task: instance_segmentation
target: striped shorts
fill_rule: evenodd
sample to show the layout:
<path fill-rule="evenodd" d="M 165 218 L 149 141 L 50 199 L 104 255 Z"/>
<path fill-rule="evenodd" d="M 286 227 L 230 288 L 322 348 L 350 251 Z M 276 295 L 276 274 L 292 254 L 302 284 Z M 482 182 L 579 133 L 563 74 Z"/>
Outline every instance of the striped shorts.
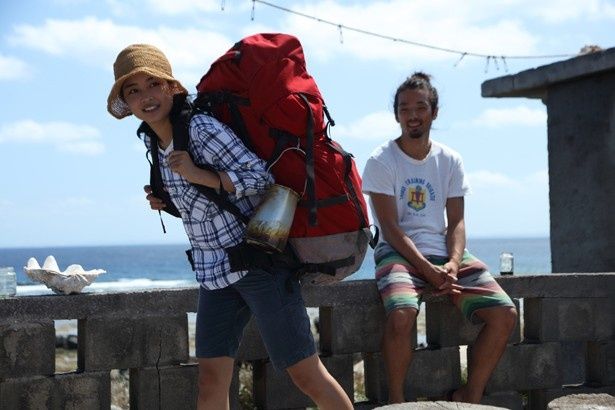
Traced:
<path fill-rule="evenodd" d="M 376 282 L 387 314 L 395 309 L 404 308 L 412 308 L 418 310 L 424 291 L 430 286 L 410 263 L 386 243 L 382 243 L 377 246 L 375 251 L 376 273 Z M 457 284 L 462 286 L 461 293 L 450 295 L 451 300 L 461 311 L 463 315 L 474 323 L 478 321 L 474 317 L 474 313 L 480 309 L 501 306 L 514 306 L 512 301 L 495 280 L 488 270 L 485 264 L 465 250 L 459 270 Z M 428 260 L 435 265 L 444 265 L 449 258 L 429 256 Z"/>

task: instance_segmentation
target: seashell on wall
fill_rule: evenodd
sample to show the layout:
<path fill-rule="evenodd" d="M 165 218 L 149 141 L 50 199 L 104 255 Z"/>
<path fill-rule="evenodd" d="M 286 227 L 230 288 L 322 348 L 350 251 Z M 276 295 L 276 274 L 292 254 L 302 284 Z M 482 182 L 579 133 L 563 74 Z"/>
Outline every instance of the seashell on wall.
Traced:
<path fill-rule="evenodd" d="M 65 271 L 60 271 L 59 267 L 56 260 L 52 254 L 45 259 L 42 268 L 34 257 L 31 257 L 24 268 L 25 274 L 34 281 L 41 282 L 57 294 L 63 294 L 80 293 L 84 287 L 94 282 L 98 276 L 107 271 L 100 269 L 84 270 L 82 266 L 77 264 L 73 264 L 67 267 Z"/>

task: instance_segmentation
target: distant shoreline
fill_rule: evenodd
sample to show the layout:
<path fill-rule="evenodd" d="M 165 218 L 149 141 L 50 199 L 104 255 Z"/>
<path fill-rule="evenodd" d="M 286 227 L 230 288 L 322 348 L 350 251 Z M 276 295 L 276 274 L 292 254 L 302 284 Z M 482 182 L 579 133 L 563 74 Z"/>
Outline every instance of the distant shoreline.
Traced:
<path fill-rule="evenodd" d="M 26 246 L 22 245 L 0 245 L 0 251 L 7 250 L 22 250 L 29 249 L 34 250 L 41 249 L 90 248 L 96 248 L 105 247 L 109 248 L 116 247 L 120 248 L 131 247 L 155 247 L 159 246 L 166 247 L 190 247 L 189 243 L 172 242 L 174 243 L 143 243 L 121 244 L 70 244 L 48 245 L 43 245 L 39 244 Z M 512 236 L 508 237 L 504 236 L 475 236 L 466 238 L 468 242 L 477 241 L 491 241 L 524 240 L 543 240 L 550 239 L 550 235 L 542 235 Z"/>

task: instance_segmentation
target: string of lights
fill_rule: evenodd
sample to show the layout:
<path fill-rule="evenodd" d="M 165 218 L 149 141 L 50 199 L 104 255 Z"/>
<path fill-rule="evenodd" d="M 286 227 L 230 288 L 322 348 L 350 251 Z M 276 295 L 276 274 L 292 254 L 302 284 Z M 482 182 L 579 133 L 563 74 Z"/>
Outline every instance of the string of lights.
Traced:
<path fill-rule="evenodd" d="M 467 56 L 471 57 L 486 58 L 486 63 L 485 71 L 492 60 L 495 66 L 499 70 L 498 59 L 507 71 L 506 59 L 546 59 L 569 58 L 574 56 L 574 54 L 527 55 L 503 55 L 479 53 L 448 48 L 395 37 L 363 29 L 349 26 L 304 13 L 263 0 L 252 0 L 251 20 L 255 20 L 256 3 L 276 9 L 280 11 L 298 16 L 315 21 L 319 23 L 337 27 L 339 34 L 339 39 L 340 43 L 344 43 L 343 32 L 345 30 L 350 31 L 373 37 L 391 41 L 429 49 L 442 52 L 459 55 L 460 57 L 454 65 L 456 66 Z"/>

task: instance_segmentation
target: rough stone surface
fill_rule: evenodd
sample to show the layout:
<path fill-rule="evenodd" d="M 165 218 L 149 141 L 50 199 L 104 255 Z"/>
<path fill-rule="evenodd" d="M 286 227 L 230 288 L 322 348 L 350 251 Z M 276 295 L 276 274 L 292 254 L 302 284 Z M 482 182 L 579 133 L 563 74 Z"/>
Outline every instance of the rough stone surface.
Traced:
<path fill-rule="evenodd" d="M 37 375 L 53 375 L 55 371 L 55 330 L 53 320 L 43 320 L 24 323 L 16 320 L 0 322 L 0 379 Z"/>
<path fill-rule="evenodd" d="M 404 383 L 404 393 L 407 400 L 415 400 L 419 397 L 444 397 L 449 390 L 459 387 L 461 382 L 459 351 L 458 346 L 438 349 L 416 349 Z M 365 382 L 366 396 L 370 401 L 384 403 L 388 401 L 388 389 L 384 361 L 380 353 L 369 353 L 364 355 L 365 371 Z"/>
<path fill-rule="evenodd" d="M 576 79 L 582 76 L 595 75 L 605 71 L 611 71 L 615 69 L 615 48 L 611 48 L 601 52 L 584 55 L 532 69 L 526 70 L 513 75 L 509 75 L 485 81 L 482 85 L 482 97 L 514 97 L 523 96 L 533 98 L 541 98 L 545 96 L 547 88 L 555 84 Z"/>
<path fill-rule="evenodd" d="M 440 302 L 432 302 L 426 304 L 426 335 L 428 344 L 445 347 L 473 344 L 478 334 L 482 328 L 484 324 L 473 324 L 467 319 L 463 315 L 460 310 L 456 308 L 454 304 L 448 300 Z M 520 318 L 518 318 L 516 327 L 509 339 L 509 343 L 517 343 L 521 341 Z M 519 311 L 519 303 L 518 299 L 513 300 Z"/>
<path fill-rule="evenodd" d="M 615 408 L 615 397 L 608 394 L 572 394 L 574 395 L 563 396 L 552 401 L 548 404 L 547 408 L 551 410 L 594 410 L 611 409 Z"/>
<path fill-rule="evenodd" d="M 182 288 L 158 289 L 129 292 L 118 291 L 100 292 L 85 292 L 73 295 L 56 295 L 22 296 L 0 300 L 0 317 L 18 317 L 24 320 L 55 319 L 81 319 L 93 316 L 116 315 L 121 311 L 124 316 L 136 315 L 169 315 L 188 312 L 196 312 L 198 300 L 198 284 L 192 287 Z"/>
<path fill-rule="evenodd" d="M 612 107 L 615 101 L 615 66 L 610 72 L 589 77 L 577 78 L 572 81 L 549 86 L 547 107 L 548 119 L 549 193 L 551 226 L 550 231 L 552 266 L 553 272 L 609 272 L 615 267 L 615 237 L 612 233 L 615 229 L 615 219 L 611 214 L 613 208 L 609 205 L 615 202 L 615 150 L 606 148 L 612 146 L 615 126 L 615 112 Z M 570 105 L 572 100 L 584 102 L 583 109 Z M 615 57 L 615 48 L 611 54 Z"/>
<path fill-rule="evenodd" d="M 509 391 L 507 392 L 497 392 L 489 394 L 484 395 L 482 399 L 480 404 L 500 407 L 512 410 L 524 410 L 523 401 L 523 397 L 519 392 L 515 391 Z"/>
<path fill-rule="evenodd" d="M 111 404 L 110 399 L 110 381 L 109 372 L 90 372 L 86 373 L 70 373 L 48 377 L 39 376 L 24 378 L 10 379 L 0 382 L 0 409 L 50 409 L 54 410 L 67 409 L 103 409 L 108 410 Z"/>
<path fill-rule="evenodd" d="M 583 341 L 578 341 L 574 342 L 560 342 L 560 366 L 562 378 L 560 382 L 564 385 L 571 385 L 580 384 L 586 381 L 587 355 L 587 342 Z"/>
<path fill-rule="evenodd" d="M 455 410 L 475 410 L 504 409 L 501 407 L 497 407 L 489 405 L 450 402 L 442 401 L 436 401 L 432 402 L 418 402 L 394 404 L 377 407 L 374 409 L 391 410 L 448 410 L 446 409 Z"/>
<path fill-rule="evenodd" d="M 615 395 L 615 385 L 611 386 L 598 387 L 583 385 L 578 385 L 574 386 L 567 386 L 551 389 L 532 390 L 528 392 L 528 401 L 527 410 L 543 410 L 547 407 L 548 403 L 559 397 L 577 394 L 602 394 L 600 393 Z"/>
<path fill-rule="evenodd" d="M 79 320 L 78 325 L 79 340 L 78 347 L 78 368 L 82 370 L 94 370 L 121 369 L 179 364 L 188 360 L 188 337 L 187 314 L 176 316 L 149 316 L 132 318 L 115 316 L 95 317 Z"/>
<path fill-rule="evenodd" d="M 615 340 L 606 342 L 589 342 L 587 348 L 587 381 L 597 383 L 603 385 L 615 385 Z"/>
<path fill-rule="evenodd" d="M 526 298 L 524 302 L 524 331 L 526 339 L 537 341 L 582 341 L 605 340 L 615 335 L 615 319 L 604 312 L 615 312 L 615 302 L 609 298 Z"/>
<path fill-rule="evenodd" d="M 56 295 L 22 296 L 0 300 L 0 318 L 16 317 L 21 321 L 51 319 L 82 319 L 94 316 L 116 315 L 118 311 L 127 316 L 159 315 L 161 316 L 196 312 L 198 297 L 198 285 L 190 288 L 170 289 L 160 289 L 130 292 L 113 291 L 102 293 L 92 293 L 86 292 L 75 295 Z M 532 275 L 495 276 L 496 280 L 511 297 L 529 298 L 536 297 L 610 297 L 615 293 L 615 273 L 580 273 Z M 344 281 L 333 285 L 319 286 L 302 286 L 302 293 L 307 307 L 362 305 L 372 305 L 381 303 L 375 280 L 359 280 L 357 281 Z M 576 272 L 586 272 L 582 267 Z M 430 302 L 430 298 L 426 296 L 425 301 Z"/>
<path fill-rule="evenodd" d="M 320 350 L 326 354 L 342 354 L 358 352 L 375 352 L 380 350 L 380 344 L 386 318 L 382 303 L 360 306 L 320 307 Z M 416 331 L 411 341 L 416 346 Z"/>
<path fill-rule="evenodd" d="M 130 408 L 146 410 L 153 409 L 185 409 L 196 408 L 198 392 L 198 365 L 184 365 L 168 367 L 131 369 L 129 381 L 130 385 Z"/>
<path fill-rule="evenodd" d="M 302 408 L 314 406 L 314 404 L 309 397 L 304 394 L 295 386 L 287 372 L 283 372 L 275 370 L 272 364 L 267 361 L 253 362 L 254 388 L 254 402 L 259 408 L 274 409 L 283 409 Z M 353 366 L 352 355 L 334 355 L 336 356 L 321 357 L 321 360 L 329 372 L 339 383 L 350 398 L 354 397 L 354 383 L 352 369 Z"/>
<path fill-rule="evenodd" d="M 486 387 L 486 393 L 515 390 L 520 391 L 561 386 L 560 352 L 558 343 L 527 344 L 523 343 L 514 345 L 508 345 L 502 357 L 496 367 Z M 468 347 L 468 363 L 471 359 L 472 349 Z"/>

